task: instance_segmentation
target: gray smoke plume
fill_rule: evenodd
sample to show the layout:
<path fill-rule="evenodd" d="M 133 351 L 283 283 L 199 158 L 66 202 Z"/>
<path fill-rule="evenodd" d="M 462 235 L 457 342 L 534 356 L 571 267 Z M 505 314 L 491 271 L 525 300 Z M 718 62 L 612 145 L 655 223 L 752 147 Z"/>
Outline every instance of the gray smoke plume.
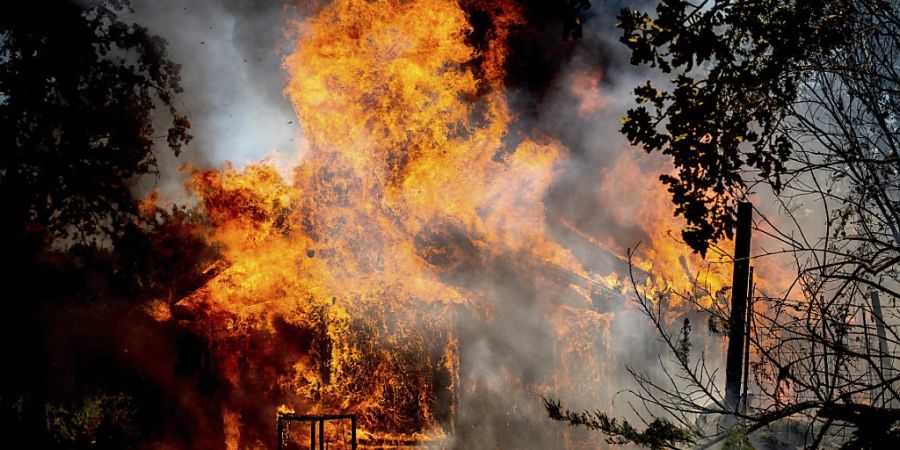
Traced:
<path fill-rule="evenodd" d="M 281 65 L 285 49 L 289 50 L 294 46 L 289 33 L 291 21 L 301 18 L 301 9 L 284 0 L 249 1 L 235 0 L 133 0 L 134 13 L 132 19 L 167 40 L 170 59 L 180 64 L 184 93 L 180 96 L 181 106 L 192 122 L 191 132 L 194 139 L 179 159 L 164 151 L 159 152 L 162 176 L 158 186 L 165 193 L 178 195 L 182 178 L 177 170 L 186 161 L 199 168 L 220 167 L 227 161 L 240 166 L 249 162 L 256 162 L 276 151 L 289 160 L 295 159 L 303 141 L 291 105 L 281 93 L 286 83 L 287 76 Z"/>

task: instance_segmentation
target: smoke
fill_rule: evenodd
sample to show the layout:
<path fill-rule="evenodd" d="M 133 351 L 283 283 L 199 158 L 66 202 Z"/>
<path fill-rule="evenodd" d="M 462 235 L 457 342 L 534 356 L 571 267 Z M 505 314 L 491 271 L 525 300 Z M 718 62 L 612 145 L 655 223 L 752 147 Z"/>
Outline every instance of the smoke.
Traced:
<path fill-rule="evenodd" d="M 288 78 L 281 65 L 285 49 L 291 49 L 292 22 L 301 19 L 303 14 L 312 11 L 315 2 L 307 2 L 301 7 L 285 0 L 248 1 L 240 0 L 132 0 L 132 20 L 167 40 L 170 59 L 182 66 L 181 74 L 184 93 L 179 97 L 180 105 L 191 121 L 193 140 L 184 150 L 182 157 L 176 158 L 162 148 L 157 152 L 161 167 L 161 180 L 145 180 L 144 190 L 158 188 L 170 198 L 177 198 L 182 192 L 180 166 L 188 162 L 195 168 L 220 167 L 227 162 L 241 166 L 275 154 L 287 164 L 297 160 L 304 145 L 292 108 L 282 92 Z"/>
<path fill-rule="evenodd" d="M 464 391 L 458 410 L 455 443 L 460 448 L 556 448 L 564 446 L 592 445 L 601 439 L 548 421 L 539 396 L 559 397 L 572 409 L 600 409 L 635 420 L 623 391 L 640 390 L 625 368 L 661 377 L 660 359 L 669 361 L 647 319 L 622 297 L 592 296 L 593 309 L 583 309 L 584 300 L 570 290 L 557 288 L 575 282 L 551 267 L 529 266 L 528 258 L 511 255 L 472 269 L 465 278 L 454 281 L 484 292 L 493 310 L 490 320 L 477 317 L 456 318 L 460 336 L 460 374 Z M 541 15 L 547 12 L 539 8 L 527 9 L 528 26 L 514 29 L 509 38 L 510 52 L 507 60 L 506 95 L 516 117 L 504 147 L 510 151 L 523 139 L 544 136 L 560 142 L 569 152 L 544 201 L 549 228 L 555 239 L 568 249 L 593 273 L 626 275 L 628 268 L 621 258 L 584 239 L 584 234 L 622 249 L 650 239 L 648 228 L 665 234 L 668 222 L 645 224 L 641 210 L 660 207 L 651 193 L 659 192 L 657 175 L 667 170 L 666 160 L 632 149 L 618 131 L 620 117 L 631 104 L 631 89 L 651 76 L 630 65 L 614 25 L 618 9 L 609 2 L 594 2 L 591 11 L 583 16 L 583 37 L 575 40 L 561 40 L 562 23 Z M 708 354 L 719 344 L 695 332 L 695 347 Z"/>
<path fill-rule="evenodd" d="M 461 377 L 478 386 L 461 400 L 456 438 L 460 448 L 561 448 L 560 437 L 570 446 L 600 441 L 600 437 L 571 431 L 567 435 L 558 424 L 548 423 L 534 386 L 556 385 L 554 391 L 543 391 L 539 394 L 562 399 L 569 409 L 598 409 L 634 420 L 626 391 L 640 391 L 626 367 L 664 380 L 659 362 L 670 362 L 647 319 L 622 297 L 592 296 L 593 310 L 583 310 L 583 300 L 570 291 L 560 292 L 556 286 L 566 285 L 565 275 L 527 267 L 513 257 L 479 269 L 481 289 L 488 293 L 490 304 L 497 309 L 489 324 L 461 323 Z M 585 235 L 621 250 L 652 239 L 647 230 L 664 233 L 671 222 L 646 223 L 645 209 L 671 211 L 667 197 L 660 197 L 658 175 L 670 169 L 666 159 L 632 148 L 618 131 L 620 119 L 632 104 L 632 88 L 653 76 L 629 64 L 627 50 L 618 42 L 619 32 L 615 28 L 618 2 L 592 2 L 592 9 L 583 16 L 583 37 L 575 40 L 561 40 L 562 23 L 541 18 L 541 9 L 528 9 L 529 25 L 511 33 L 505 92 L 516 115 L 506 148 L 514 148 L 523 138 L 543 135 L 558 141 L 568 150 L 567 159 L 544 200 L 550 232 L 590 271 L 598 274 L 617 273 L 627 277 L 628 266 L 617 256 L 584 239 Z M 703 318 L 692 314 L 694 354 L 718 355 L 720 342 L 703 331 Z M 561 306 L 551 312 L 547 305 Z"/>
<path fill-rule="evenodd" d="M 591 296 L 592 308 L 584 308 L 585 299 L 565 286 L 582 283 L 564 270 L 519 254 L 477 255 L 468 259 L 479 263 L 443 274 L 445 282 L 483 292 L 491 314 L 459 310 L 453 324 L 459 337 L 461 397 L 457 406 L 454 444 L 460 448 L 556 448 L 561 435 L 575 443 L 599 440 L 548 421 L 539 396 L 561 397 L 570 408 L 600 408 L 618 415 L 630 415 L 628 407 L 614 402 L 619 391 L 635 388 L 625 366 L 656 372 L 661 349 L 654 332 L 641 314 L 619 297 Z M 564 41 L 560 19 L 530 1 L 526 9 L 527 24 L 512 29 L 505 84 L 507 98 L 516 118 L 506 139 L 505 151 L 512 151 L 526 138 L 558 140 L 569 153 L 543 201 L 549 232 L 593 274 L 624 273 L 628 269 L 620 255 L 597 246 L 591 239 L 621 250 L 652 238 L 647 230 L 666 226 L 645 223 L 641 207 L 657 208 L 648 192 L 656 192 L 657 174 L 666 170 L 665 161 L 631 148 L 618 132 L 619 120 L 631 101 L 631 88 L 649 77 L 631 66 L 614 26 L 617 7 L 610 2 L 596 2 L 584 19 L 583 37 Z M 305 146 L 293 109 L 282 93 L 289 77 L 281 65 L 284 55 L 293 49 L 293 22 L 314 11 L 318 2 L 211 0 L 133 0 L 134 20 L 167 39 L 171 58 L 182 65 L 183 106 L 191 121 L 195 138 L 181 159 L 164 158 L 159 189 L 173 194 L 180 190 L 181 176 L 177 169 L 184 161 L 200 167 L 221 167 L 227 160 L 238 165 L 256 162 L 280 149 L 279 160 L 288 167 L 300 159 Z M 259 434 L 266 432 L 268 400 L 254 399 L 251 389 L 232 396 L 230 410 L 239 410 L 255 400 L 261 403 L 242 411 L 245 426 L 257 425 Z M 437 229 L 435 236 L 451 236 L 465 255 L 476 251 L 451 229 Z M 282 361 L 261 367 L 283 368 Z M 602 189 L 622 184 L 632 189 Z M 515 182 L 497 189 L 517 189 Z M 289 343 L 265 348 L 287 348 Z"/>

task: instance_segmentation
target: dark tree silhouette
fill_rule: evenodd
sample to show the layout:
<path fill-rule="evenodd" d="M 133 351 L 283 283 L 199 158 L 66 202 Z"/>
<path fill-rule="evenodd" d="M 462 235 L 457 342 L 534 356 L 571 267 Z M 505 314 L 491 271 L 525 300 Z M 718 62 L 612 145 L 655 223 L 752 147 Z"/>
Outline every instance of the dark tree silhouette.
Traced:
<path fill-rule="evenodd" d="M 671 192 L 676 214 L 684 215 L 689 225 L 682 233 L 684 240 L 698 252 L 705 253 L 710 244 L 732 235 L 735 219 L 734 199 L 742 196 L 750 171 L 771 182 L 776 191 L 780 190 L 784 165 L 795 147 L 784 126 L 791 106 L 797 102 L 804 71 L 844 43 L 853 33 L 853 2 L 819 0 L 799 2 L 768 0 L 747 2 L 703 1 L 698 5 L 682 0 L 664 0 L 659 3 L 654 17 L 643 11 L 623 9 L 620 16 L 621 40 L 631 51 L 631 63 L 638 65 L 648 65 L 673 79 L 671 85 L 663 89 L 648 81 L 634 90 L 638 106 L 628 111 L 621 131 L 633 143 L 650 152 L 658 151 L 672 157 L 678 174 L 659 177 Z"/>
<path fill-rule="evenodd" d="M 3 235 L 15 243 L 21 239 L 97 245 L 123 234 L 124 227 L 133 222 L 136 211 L 128 182 L 156 170 L 154 112 L 166 111 L 172 123 L 160 135 L 176 154 L 189 139 L 187 120 L 175 108 L 175 96 L 181 91 L 178 66 L 165 58 L 165 42 L 142 27 L 120 21 L 119 14 L 128 6 L 125 0 L 98 2 L 86 9 L 77 2 L 18 2 L 5 9 L 0 21 L 0 147 L 0 194 L 6 217 Z"/>
<path fill-rule="evenodd" d="M 185 235 L 165 231 L 177 223 L 165 224 L 175 216 L 141 215 L 131 187 L 139 177 L 157 173 L 156 151 L 167 148 L 177 155 L 190 140 L 189 123 L 176 106 L 180 90 L 179 67 L 166 57 L 166 42 L 142 27 L 122 20 L 129 7 L 127 0 L 83 1 L 57 1 L 9 3 L 0 15 L 0 234 L 2 241 L 0 280 L 6 322 L 0 335 L 6 368 L 0 373 L 0 414 L 6 444 L 16 448 L 50 448 L 48 378 L 54 369 L 44 341 L 59 330 L 48 329 L 45 319 L 82 302 L 110 296 L 113 290 L 135 285 L 154 275 L 137 266 L 143 262 L 166 260 L 159 248 L 181 245 Z M 105 438 L 92 446 L 122 448 L 131 425 L 115 422 L 131 400 L 118 394 L 96 393 L 82 404 L 83 411 L 111 410 L 102 425 L 120 430 L 106 432 Z M 69 448 L 86 445 L 70 435 Z"/>
<path fill-rule="evenodd" d="M 792 283 L 787 293 L 774 297 L 755 289 L 750 338 L 752 389 L 738 412 L 725 405 L 716 366 L 689 346 L 689 326 L 673 330 L 665 312 L 665 298 L 647 298 L 635 284 L 637 305 L 657 331 L 671 358 L 661 361 L 662 379 L 629 369 L 639 387 L 633 394 L 642 406 L 647 424 L 667 424 L 640 431 L 612 421 L 603 413 L 572 413 L 553 400 L 546 404 L 552 417 L 577 425 L 587 425 L 631 442 L 666 447 L 711 446 L 724 441 L 726 447 L 740 448 L 774 429 L 792 446 L 832 445 L 847 448 L 896 448 L 900 423 L 897 362 L 900 284 L 900 83 L 900 4 L 881 0 L 855 0 L 795 2 L 710 0 L 697 3 L 661 0 L 654 13 L 626 10 L 621 13 L 622 41 L 632 50 L 632 63 L 650 66 L 675 79 L 665 90 L 647 83 L 634 89 L 638 106 L 627 113 L 622 131 L 634 144 L 672 156 L 678 174 L 661 180 L 669 186 L 676 212 L 685 216 L 689 224 L 682 237 L 701 254 L 732 233 L 734 200 L 769 190 L 772 203 L 756 210 L 755 232 L 775 243 L 764 253 L 752 255 L 752 265 L 771 257 Z M 710 331 L 717 334 L 728 321 L 727 292 L 711 292 L 707 286 L 696 286 L 692 292 L 676 293 L 707 317 Z M 779 217 L 765 216 L 775 206 Z M 690 445 L 677 439 L 689 435 Z"/>

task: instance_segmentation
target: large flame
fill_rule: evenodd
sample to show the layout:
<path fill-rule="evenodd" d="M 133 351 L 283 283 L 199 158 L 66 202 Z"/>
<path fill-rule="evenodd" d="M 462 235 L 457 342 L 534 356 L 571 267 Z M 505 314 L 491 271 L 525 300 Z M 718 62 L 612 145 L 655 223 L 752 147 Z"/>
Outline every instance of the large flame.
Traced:
<path fill-rule="evenodd" d="M 474 283 L 459 282 L 461 274 L 488 266 L 487 260 L 507 258 L 529 261 L 510 270 L 527 270 L 544 279 L 548 291 L 565 290 L 580 301 L 559 301 L 560 294 L 548 294 L 544 309 L 560 343 L 558 374 L 526 388 L 547 393 L 571 383 L 571 392 L 602 389 L 593 381 L 605 371 L 610 315 L 593 307 L 597 291 L 624 292 L 628 287 L 620 274 L 591 274 L 547 230 L 543 200 L 567 152 L 553 139 L 535 134 L 510 149 L 505 138 L 514 117 L 507 104 L 503 87 L 506 37 L 511 27 L 522 23 L 521 13 L 512 2 L 492 2 L 490 39 L 477 48 L 466 41 L 472 33 L 466 13 L 456 0 L 335 0 L 302 25 L 295 52 L 284 62 L 291 79 L 285 92 L 292 102 L 310 147 L 289 177 L 268 164 L 194 173 L 190 185 L 214 226 L 209 239 L 220 246 L 227 263 L 210 269 L 216 277 L 178 306 L 191 315 L 195 329 L 215 344 L 217 365 L 234 390 L 250 382 L 264 384 L 294 410 L 307 413 L 348 411 L 359 414 L 361 427 L 377 435 L 438 436 L 454 431 L 453 417 L 461 396 L 458 339 L 454 323 L 461 308 L 489 321 L 493 311 L 489 296 Z M 705 265 L 659 231 L 679 227 L 668 212 L 664 191 L 624 160 L 611 170 L 637 174 L 628 184 L 622 175 L 599 187 L 598 195 L 616 196 L 616 189 L 647 191 L 645 208 L 606 214 L 634 214 L 652 237 L 638 261 L 639 268 L 665 276 L 646 280 L 648 290 L 677 289 L 688 292 L 698 275 L 713 292 L 725 284 L 720 270 L 686 273 Z M 243 419 L 236 405 L 222 412 L 230 447 L 237 447 Z M 609 252 L 624 255 L 624 246 L 587 237 Z M 598 96 L 597 80 L 588 83 L 588 95 Z M 596 104 L 581 104 L 589 113 Z"/>

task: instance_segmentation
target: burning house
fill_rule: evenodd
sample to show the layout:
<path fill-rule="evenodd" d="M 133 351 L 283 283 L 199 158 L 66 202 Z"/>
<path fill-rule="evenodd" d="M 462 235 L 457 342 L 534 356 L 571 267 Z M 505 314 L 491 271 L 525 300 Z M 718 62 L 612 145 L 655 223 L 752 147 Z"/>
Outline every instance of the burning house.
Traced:
<path fill-rule="evenodd" d="M 612 405 L 617 394 L 630 386 L 622 367 L 656 361 L 659 347 L 627 296 L 634 289 L 661 300 L 669 290 L 717 292 L 727 285 L 730 270 L 691 253 L 667 233 L 684 225 L 671 215 L 668 194 L 654 179 L 665 164 L 631 151 L 605 127 L 621 114 L 604 78 L 612 59 L 596 29 L 579 41 L 570 39 L 582 26 L 577 6 L 554 7 L 522 0 L 332 0 L 289 4 L 303 12 L 292 20 L 276 13 L 290 43 L 279 61 L 280 92 L 292 108 L 296 148 L 281 149 L 292 157 L 236 164 L 188 159 L 178 183 L 166 178 L 168 194 L 151 188 L 139 210 L 148 222 L 184 207 L 200 220 L 169 230 L 167 256 L 204 248 L 203 267 L 171 268 L 172 287 L 128 310 L 59 310 L 45 328 L 64 331 L 74 316 L 77 330 L 50 335 L 53 367 L 82 367 L 81 355 L 98 353 L 116 377 L 131 379 L 154 401 L 159 423 L 142 437 L 155 448 L 303 448 L 317 443 L 330 449 L 369 448 L 597 448 L 597 436 L 547 420 L 542 397 L 560 397 L 579 409 Z M 124 392 L 70 409 L 51 405 L 46 421 L 64 441 L 91 440 L 99 424 L 83 435 L 70 432 L 105 407 L 131 421 Z M 152 18 L 155 6 L 135 1 L 138 19 Z M 199 85 L 207 81 L 186 69 L 186 79 Z M 173 198 L 171 184 L 183 185 L 183 197 Z M 202 144 L 220 144 L 219 137 L 199 136 Z M 682 307 L 674 296 L 665 301 L 667 309 Z M 235 35 L 258 29 L 233 25 Z M 243 117 L 254 125 L 270 120 Z"/>
<path fill-rule="evenodd" d="M 899 448 L 900 419 L 897 367 L 900 284 L 900 78 L 897 65 L 900 5 L 884 0 L 809 1 L 609 2 L 574 0 L 54 0 L 11 3 L 0 17 L 0 235 L 3 239 L 0 277 L 8 319 L 0 333 L 7 369 L 0 372 L 0 415 L 6 447 L 61 449 L 584 449 L 631 444 L 653 448 L 838 448 Z"/>
<path fill-rule="evenodd" d="M 574 431 L 542 425 L 541 395 L 611 400 L 616 388 L 607 382 L 619 356 L 610 348 L 616 313 L 626 315 L 627 265 L 621 244 L 601 242 L 565 222 L 567 245 L 551 231 L 544 201 L 570 156 L 562 142 L 537 128 L 523 131 L 507 90 L 510 38 L 526 30 L 526 6 L 514 1 L 460 2 L 453 0 L 375 1 L 335 0 L 297 24 L 295 49 L 283 62 L 289 81 L 284 93 L 292 103 L 308 147 L 297 165 L 285 171 L 266 164 L 192 172 L 188 187 L 212 223 L 209 238 L 223 252 L 203 286 L 171 305 L 172 317 L 210 344 L 215 367 L 234 399 L 221 406 L 226 448 L 242 448 L 272 441 L 276 413 L 356 415 L 362 445 L 410 445 L 417 442 L 449 447 L 549 448 L 566 441 L 571 448 L 592 447 Z M 687 254 L 655 232 L 660 223 L 646 223 L 652 242 L 639 258 L 637 272 L 670 260 L 670 279 L 639 277 L 646 289 L 664 289 L 669 282 L 691 283 Z M 590 96 L 599 87 L 579 73 L 574 95 Z M 588 96 L 575 105 L 581 115 L 600 107 Z M 290 440 L 306 442 L 315 431 L 301 427 Z M 721 274 L 704 270 L 705 283 L 723 285 Z M 615 169 L 619 174 L 640 172 L 625 160 Z M 663 193 L 650 191 L 643 200 L 665 202 Z M 570 247 L 590 248 L 587 259 L 577 257 Z M 647 220 L 672 220 L 655 210 Z M 338 440 L 337 429 L 327 428 L 328 438 Z"/>

